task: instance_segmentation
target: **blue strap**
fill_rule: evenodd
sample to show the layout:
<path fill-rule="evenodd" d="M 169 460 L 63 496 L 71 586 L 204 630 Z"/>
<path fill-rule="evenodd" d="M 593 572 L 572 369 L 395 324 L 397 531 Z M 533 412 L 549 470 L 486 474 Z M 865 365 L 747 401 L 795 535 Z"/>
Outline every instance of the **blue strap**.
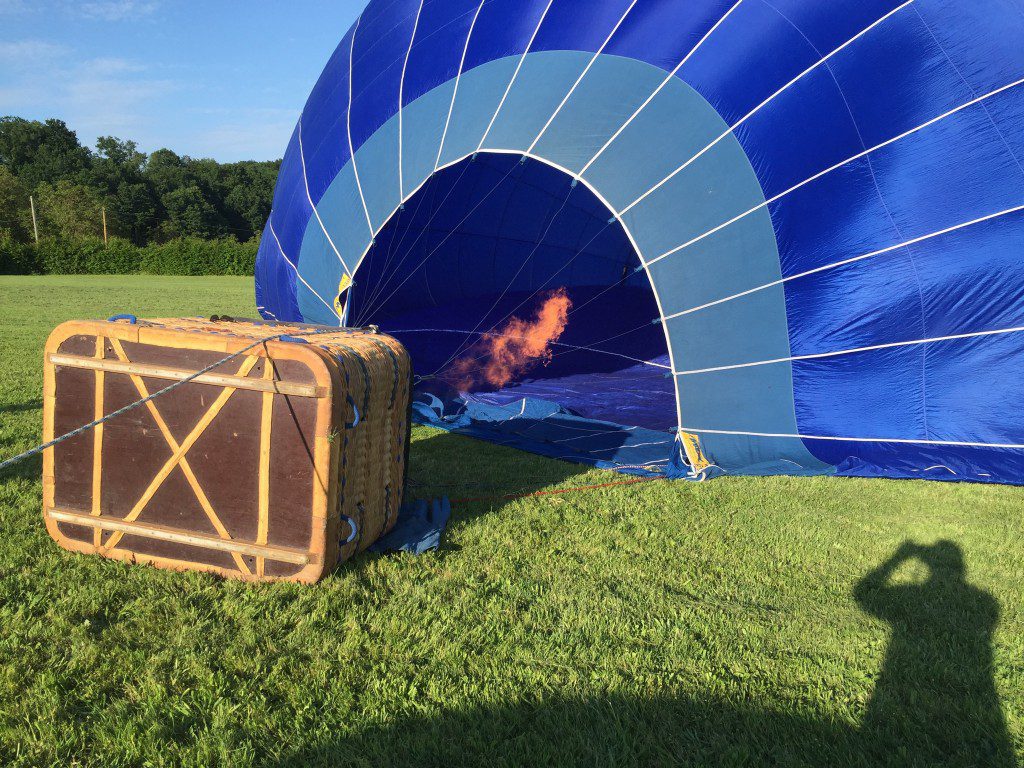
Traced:
<path fill-rule="evenodd" d="M 360 422 L 361 418 L 359 410 L 352 396 L 350 394 L 345 397 L 352 407 L 354 415 L 354 420 L 350 423 L 346 423 L 346 429 L 351 429 L 356 427 Z"/>
<path fill-rule="evenodd" d="M 357 539 L 359 531 L 358 526 L 355 520 L 347 516 L 341 516 L 342 521 L 348 524 L 351 532 L 348 538 L 341 542 L 343 546 L 350 544 Z"/>
<path fill-rule="evenodd" d="M 118 314 L 108 318 L 107 322 L 111 322 L 128 321 L 132 326 L 138 323 L 138 319 L 135 315 L 131 314 Z"/>

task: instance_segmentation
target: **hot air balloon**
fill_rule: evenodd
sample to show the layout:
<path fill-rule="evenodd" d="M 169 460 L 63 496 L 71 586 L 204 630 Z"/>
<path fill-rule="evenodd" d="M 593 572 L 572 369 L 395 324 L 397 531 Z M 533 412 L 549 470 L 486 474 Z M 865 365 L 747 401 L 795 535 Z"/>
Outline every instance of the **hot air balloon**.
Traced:
<path fill-rule="evenodd" d="M 256 268 L 257 303 L 267 319 L 378 326 L 401 339 L 414 356 L 421 419 L 530 451 L 629 471 L 666 473 L 834 474 L 1021 483 L 1024 471 L 1024 3 L 1013 0 L 373 0 L 342 40 L 310 95 L 287 148 Z"/>

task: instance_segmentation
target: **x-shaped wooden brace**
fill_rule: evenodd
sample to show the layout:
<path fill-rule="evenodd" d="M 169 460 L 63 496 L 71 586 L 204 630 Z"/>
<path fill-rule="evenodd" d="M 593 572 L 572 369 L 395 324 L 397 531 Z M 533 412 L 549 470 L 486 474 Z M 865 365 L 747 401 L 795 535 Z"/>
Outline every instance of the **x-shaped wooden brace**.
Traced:
<path fill-rule="evenodd" d="M 175 467 L 180 467 L 204 511 L 220 537 L 225 540 L 231 540 L 231 536 L 219 518 L 198 481 L 186 458 L 186 454 L 220 412 L 237 389 L 226 386 L 183 442 L 178 444 L 153 401 L 148 401 L 146 405 L 172 452 L 171 456 L 151 482 L 124 520 L 131 523 L 141 515 L 146 506 Z M 141 376 L 131 374 L 130 378 L 141 396 L 146 399 L 151 394 Z M 246 377 L 258 361 L 259 357 L 247 357 L 235 375 Z M 122 362 L 130 362 L 119 340 L 110 338 L 115 353 Z M 116 547 L 124 534 L 119 532 L 113 532 L 102 549 L 108 551 Z M 244 575 L 253 575 L 240 554 L 231 553 L 235 563 Z"/>

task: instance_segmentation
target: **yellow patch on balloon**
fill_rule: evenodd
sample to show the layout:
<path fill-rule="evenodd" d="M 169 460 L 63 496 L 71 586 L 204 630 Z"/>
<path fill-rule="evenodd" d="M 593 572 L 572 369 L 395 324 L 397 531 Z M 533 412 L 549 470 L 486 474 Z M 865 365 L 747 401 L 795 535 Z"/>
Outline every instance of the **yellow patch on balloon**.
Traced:
<path fill-rule="evenodd" d="M 344 274 L 341 279 L 334 302 L 334 309 L 340 319 L 342 317 L 344 310 L 344 306 L 343 297 L 348 290 L 352 285 L 352 278 L 348 274 Z"/>

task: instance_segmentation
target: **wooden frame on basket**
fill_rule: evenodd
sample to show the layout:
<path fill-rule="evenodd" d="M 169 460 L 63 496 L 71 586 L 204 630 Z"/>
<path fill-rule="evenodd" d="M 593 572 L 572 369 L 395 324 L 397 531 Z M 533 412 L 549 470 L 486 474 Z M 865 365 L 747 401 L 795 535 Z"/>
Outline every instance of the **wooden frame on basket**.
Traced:
<path fill-rule="evenodd" d="M 328 512 L 336 504 L 338 447 L 330 435 L 339 381 L 319 350 L 309 345 L 269 342 L 246 353 L 233 374 L 207 374 L 188 384 L 222 388 L 219 394 L 181 443 L 172 434 L 155 400 L 145 404 L 172 454 L 123 518 L 101 514 L 103 425 L 93 431 L 92 504 L 89 510 L 60 509 L 55 506 L 55 456 L 52 448 L 44 452 L 44 518 L 50 535 L 65 549 L 175 569 L 201 570 L 246 580 L 272 580 L 264 574 L 267 560 L 305 566 L 288 580 L 314 582 L 337 561 L 338 540 Z M 100 419 L 104 415 L 103 386 L 106 375 L 127 375 L 142 399 L 152 394 L 143 377 L 182 381 L 195 371 L 134 363 L 127 356 L 123 342 L 232 354 L 253 343 L 245 337 L 222 337 L 118 323 L 74 322 L 60 326 L 46 343 L 44 385 L 44 441 L 53 440 L 57 367 L 72 367 L 96 371 L 95 412 Z M 258 533 L 255 541 L 234 540 L 221 520 L 188 463 L 188 452 L 238 389 L 262 392 L 259 420 L 258 507 Z M 274 397 L 313 397 L 317 402 L 315 433 L 313 443 L 314 471 L 311 539 L 306 549 L 268 545 L 270 498 L 270 456 Z M 212 536 L 148 523 L 139 519 L 158 489 L 179 468 L 218 535 Z M 118 546 L 126 534 L 229 553 L 236 569 L 134 553 Z M 277 380 L 275 361 L 301 361 L 315 374 L 315 385 Z M 62 355 L 57 351 L 65 341 L 75 335 L 96 336 L 95 356 Z M 60 523 L 89 527 L 94 531 L 91 543 L 69 538 L 60 531 Z M 248 376 L 261 358 L 267 360 L 261 377 Z M 105 343 L 108 339 L 117 359 L 105 359 Z M 242 556 L 255 557 L 255 568 L 250 568 Z"/>

